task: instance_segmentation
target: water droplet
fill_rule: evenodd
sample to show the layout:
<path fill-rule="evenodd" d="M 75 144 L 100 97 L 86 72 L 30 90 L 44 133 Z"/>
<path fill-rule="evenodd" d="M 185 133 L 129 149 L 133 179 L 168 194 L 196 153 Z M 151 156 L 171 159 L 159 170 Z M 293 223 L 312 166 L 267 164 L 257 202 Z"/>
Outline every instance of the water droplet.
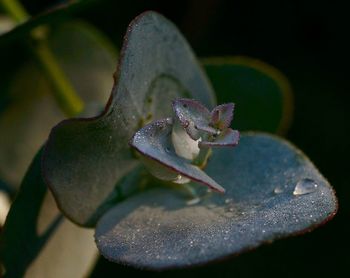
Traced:
<path fill-rule="evenodd" d="M 225 198 L 225 203 L 228 204 L 232 202 L 232 199 L 228 199 L 230 198 L 226 199 Z"/>
<path fill-rule="evenodd" d="M 295 196 L 307 194 L 314 192 L 316 190 L 318 186 L 317 184 L 314 180 L 307 178 L 301 180 L 297 183 L 293 192 L 293 195 L 297 195 Z"/>
<path fill-rule="evenodd" d="M 186 202 L 187 205 L 194 205 L 199 203 L 200 202 L 200 198 L 199 197 L 195 197 L 197 198 L 194 198 Z"/>
<path fill-rule="evenodd" d="M 267 231 L 263 230 L 262 229 L 262 233 L 265 233 Z"/>
<path fill-rule="evenodd" d="M 190 182 L 190 179 L 186 177 L 184 177 L 181 175 L 177 175 L 177 177 L 172 181 L 175 183 L 180 184 L 184 184 Z"/>
<path fill-rule="evenodd" d="M 284 191 L 282 187 L 278 186 L 274 189 L 274 193 L 277 194 L 279 194 L 283 192 Z"/>

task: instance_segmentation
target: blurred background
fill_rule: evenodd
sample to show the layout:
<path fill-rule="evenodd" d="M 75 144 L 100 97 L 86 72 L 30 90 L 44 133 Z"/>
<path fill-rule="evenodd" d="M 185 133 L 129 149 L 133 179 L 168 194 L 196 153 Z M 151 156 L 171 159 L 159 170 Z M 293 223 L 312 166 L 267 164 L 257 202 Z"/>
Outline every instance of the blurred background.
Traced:
<path fill-rule="evenodd" d="M 347 136 L 350 132 L 350 111 L 348 103 L 350 89 L 348 64 L 350 44 L 347 38 L 350 26 L 348 12 L 345 1 L 309 1 L 283 0 L 247 1 L 243 0 L 161 1 L 138 1 L 134 0 L 122 1 L 102 0 L 100 1 L 89 1 L 84 5 L 56 18 L 57 22 L 73 17 L 86 20 L 104 33 L 119 50 L 121 46 L 122 39 L 128 24 L 134 17 L 146 10 L 156 10 L 174 22 L 185 36 L 196 53 L 199 57 L 237 55 L 243 55 L 259 59 L 272 65 L 284 73 L 291 83 L 294 95 L 294 116 L 290 128 L 285 136 L 306 153 L 336 190 L 340 205 L 338 213 L 332 221 L 309 234 L 278 241 L 230 260 L 195 269 L 171 271 L 163 273 L 142 272 L 110 263 L 100 257 L 91 277 L 102 277 L 108 275 L 119 276 L 137 274 L 147 276 L 175 277 L 179 276 L 194 277 L 209 277 L 220 275 L 220 277 L 264 277 L 339 276 L 343 273 L 348 273 L 350 234 L 349 218 L 350 214 L 350 191 L 347 174 L 349 170 L 350 144 Z M 10 38 L 0 41 L 0 89 L 10 85 L 10 80 L 22 63 L 28 59 L 28 51 L 19 39 Z M 36 15 L 64 1 L 24 0 L 21 1 L 30 14 Z M 10 100 L 4 96 L 0 97 L 0 113 L 8 104 Z M 0 130 L 1 137 L 6 130 Z"/>

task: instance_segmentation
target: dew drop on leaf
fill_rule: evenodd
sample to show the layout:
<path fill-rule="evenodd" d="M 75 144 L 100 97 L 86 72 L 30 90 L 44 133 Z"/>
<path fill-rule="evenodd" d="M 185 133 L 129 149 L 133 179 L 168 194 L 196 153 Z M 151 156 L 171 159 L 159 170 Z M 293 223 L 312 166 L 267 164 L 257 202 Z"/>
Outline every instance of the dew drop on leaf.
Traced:
<path fill-rule="evenodd" d="M 190 179 L 181 175 L 177 175 L 177 176 L 173 182 L 179 184 L 184 184 L 190 182 Z"/>
<path fill-rule="evenodd" d="M 318 186 L 317 184 L 314 180 L 307 178 L 301 180 L 297 183 L 293 192 L 293 195 L 297 195 L 295 196 L 307 194 L 314 192 L 316 190 Z"/>
<path fill-rule="evenodd" d="M 284 191 L 282 187 L 278 186 L 274 189 L 274 193 L 277 194 L 279 194 L 283 192 Z"/>

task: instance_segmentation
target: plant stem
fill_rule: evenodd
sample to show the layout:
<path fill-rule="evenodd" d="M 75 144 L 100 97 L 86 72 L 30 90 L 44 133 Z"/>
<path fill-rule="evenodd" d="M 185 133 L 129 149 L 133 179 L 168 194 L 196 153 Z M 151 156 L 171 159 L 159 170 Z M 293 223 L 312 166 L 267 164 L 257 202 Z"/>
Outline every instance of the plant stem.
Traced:
<path fill-rule="evenodd" d="M 198 166 L 199 168 L 204 169 L 206 167 L 208 160 L 212 153 L 212 152 L 211 148 L 201 148 L 199 153 L 198 155 L 193 162 L 193 164 Z"/>
<path fill-rule="evenodd" d="M 40 26 L 30 32 L 32 52 L 47 78 L 52 86 L 54 98 L 61 109 L 67 116 L 74 116 L 82 112 L 84 104 L 80 97 L 77 94 L 65 74 L 60 67 L 48 45 L 46 38 L 46 27 Z M 25 21 L 30 17 L 24 8 L 18 0 L 0 0 L 0 4 L 3 8 L 17 23 L 21 23 Z"/>
<path fill-rule="evenodd" d="M 56 100 L 61 109 L 65 112 L 67 116 L 74 116 L 82 112 L 83 108 L 83 102 L 80 98 L 76 93 L 73 87 L 62 70 L 58 64 L 45 39 L 40 39 L 33 47 L 33 52 L 38 62 L 50 83 L 51 83 L 53 89 L 53 93 Z"/>
<path fill-rule="evenodd" d="M 16 23 L 21 23 L 25 21 L 30 17 L 26 11 L 20 3 L 16 0 L 0 0 L 0 4 L 3 8 L 6 13 L 11 16 L 14 21 L 16 21 Z"/>

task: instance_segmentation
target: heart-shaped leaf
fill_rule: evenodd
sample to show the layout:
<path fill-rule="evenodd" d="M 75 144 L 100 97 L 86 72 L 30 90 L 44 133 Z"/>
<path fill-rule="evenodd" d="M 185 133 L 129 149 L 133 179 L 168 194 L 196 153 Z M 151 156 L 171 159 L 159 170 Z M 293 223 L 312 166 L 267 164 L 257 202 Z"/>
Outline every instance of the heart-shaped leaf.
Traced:
<path fill-rule="evenodd" d="M 81 225 L 90 226 L 94 225 L 96 221 L 109 207 L 108 203 L 115 194 L 115 190 L 123 176 L 128 175 L 139 163 L 133 156 L 128 143 L 133 134 L 144 124 L 153 119 L 160 119 L 171 115 L 171 106 L 163 105 L 178 97 L 189 96 L 199 100 L 206 106 L 212 108 L 216 104 L 213 93 L 189 46 L 175 26 L 163 17 L 153 12 L 147 12 L 135 19 L 129 27 L 122 52 L 122 56 L 115 76 L 116 82 L 109 102 L 104 112 L 100 117 L 87 120 L 78 119 L 63 121 L 52 130 L 44 153 L 43 169 L 45 177 L 62 211 L 74 222 Z"/>
<path fill-rule="evenodd" d="M 193 205 L 180 191 L 162 188 L 156 188 L 135 196 L 109 210 L 98 222 L 95 237 L 100 252 L 109 260 L 140 268 L 157 269 L 179 268 L 201 264 L 216 260 L 248 250 L 276 239 L 309 231 L 333 217 L 337 208 L 337 202 L 333 190 L 311 162 L 298 150 L 285 141 L 268 135 L 252 133 L 244 136 L 237 147 L 228 151 L 227 149 L 216 150 L 208 164 L 206 172 L 226 188 L 226 196 L 206 192 Z M 305 179 L 313 180 L 315 189 L 299 195 L 293 194 L 296 186 L 304 183 Z"/>
<path fill-rule="evenodd" d="M 52 126 L 64 118 L 64 114 L 59 110 L 52 96 L 52 90 L 49 84 L 35 64 L 28 63 L 18 70 L 11 83 L 9 89 L 10 100 L 8 105 L 0 115 L 0 130 L 7 131 L 0 134 L 0 176 L 7 182 L 17 188 L 32 158 L 46 139 Z M 117 58 L 116 52 L 104 36 L 92 26 L 79 21 L 75 21 L 56 26 L 51 32 L 48 39 L 49 45 L 57 60 L 78 93 L 86 103 L 85 116 L 95 116 L 103 109 L 103 104 L 108 100 L 110 88 L 113 82 L 112 76 Z M 18 137 L 21 140 L 13 140 Z"/>
<path fill-rule="evenodd" d="M 284 75 L 276 69 L 269 65 L 257 60 L 245 57 L 214 57 L 201 60 L 217 94 L 219 103 L 234 102 L 237 107 L 237 115 L 234 121 L 234 128 L 241 131 L 250 130 L 257 130 L 270 132 L 285 133 L 289 126 L 292 115 L 292 97 L 290 85 Z"/>
<path fill-rule="evenodd" d="M 81 277 L 87 275 L 91 268 L 97 257 L 97 251 L 93 239 L 93 231 L 80 228 L 64 218 L 57 208 L 56 204 L 51 194 L 44 183 L 41 174 L 41 156 L 42 152 L 40 151 L 34 160 L 25 177 L 15 200 L 12 205 L 0 238 L 0 246 L 1 270 L 5 272 L 6 277 L 35 277 Z"/>

